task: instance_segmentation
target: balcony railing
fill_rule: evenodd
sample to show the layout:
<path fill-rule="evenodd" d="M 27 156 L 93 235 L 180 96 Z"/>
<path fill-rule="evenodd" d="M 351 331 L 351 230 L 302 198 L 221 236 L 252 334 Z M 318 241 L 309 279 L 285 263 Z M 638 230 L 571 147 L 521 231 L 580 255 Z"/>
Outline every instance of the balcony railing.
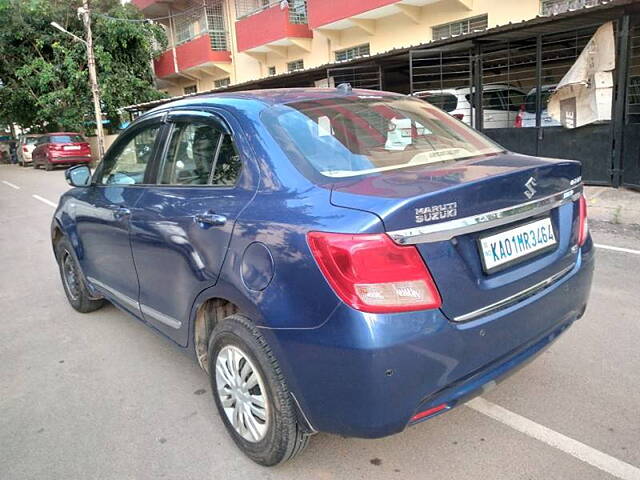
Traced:
<path fill-rule="evenodd" d="M 207 33 L 203 33 L 188 41 L 183 42 L 175 47 L 168 50 L 159 57 L 154 60 L 154 69 L 157 77 L 162 78 L 187 70 L 211 65 L 227 63 L 231 62 L 230 52 L 227 50 L 215 49 L 211 47 L 216 41 Z M 175 62 L 174 59 L 174 51 L 175 53 Z"/>
<path fill-rule="evenodd" d="M 296 44 L 305 48 L 303 39 L 310 39 L 313 35 L 306 23 L 299 23 L 305 16 L 298 10 L 292 13 L 292 8 L 287 5 L 283 8 L 276 3 L 267 8 L 256 11 L 237 20 L 235 29 L 238 51 L 265 52 L 267 47 L 280 48 Z M 305 8 L 306 2 L 297 4 Z"/>
<path fill-rule="evenodd" d="M 292 24 L 308 24 L 307 5 L 307 0 L 279 0 L 236 0 L 236 16 L 238 20 L 243 18 L 263 11 L 275 6 L 279 6 L 282 8 L 288 8 L 289 16 L 289 22 Z M 286 1 L 286 7 L 284 3 Z"/>
<path fill-rule="evenodd" d="M 184 13 L 177 14 L 174 18 L 174 24 L 173 38 L 175 38 L 175 46 L 180 45 L 193 40 L 203 35 L 207 35 L 210 37 L 212 50 L 217 51 L 224 51 L 228 50 L 228 35 L 226 28 L 224 17 L 223 4 L 220 0 L 206 0 L 201 4 L 201 8 L 191 8 Z"/>

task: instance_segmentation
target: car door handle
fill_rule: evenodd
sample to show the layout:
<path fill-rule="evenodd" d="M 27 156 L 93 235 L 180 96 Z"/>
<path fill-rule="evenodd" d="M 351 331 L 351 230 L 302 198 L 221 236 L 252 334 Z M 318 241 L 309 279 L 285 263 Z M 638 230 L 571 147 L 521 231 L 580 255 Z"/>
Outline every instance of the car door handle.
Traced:
<path fill-rule="evenodd" d="M 131 213 L 130 209 L 123 207 L 117 207 L 113 209 L 113 213 L 114 219 L 119 220 L 129 216 Z"/>
<path fill-rule="evenodd" d="M 227 217 L 223 215 L 212 213 L 206 213 L 202 214 L 198 214 L 194 216 L 196 222 L 203 226 L 205 225 L 220 226 L 224 225 L 227 221 Z"/>

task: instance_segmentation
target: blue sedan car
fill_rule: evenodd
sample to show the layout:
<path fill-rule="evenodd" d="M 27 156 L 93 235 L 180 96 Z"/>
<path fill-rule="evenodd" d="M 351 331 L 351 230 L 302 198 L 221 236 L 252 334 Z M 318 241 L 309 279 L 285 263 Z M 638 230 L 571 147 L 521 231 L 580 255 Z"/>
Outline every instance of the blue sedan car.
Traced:
<path fill-rule="evenodd" d="M 164 105 L 141 116 L 117 139 L 93 174 L 83 165 L 67 170 L 67 180 L 75 187 L 62 196 L 52 224 L 52 241 L 68 301 L 79 312 L 95 311 L 107 301 L 166 335 L 179 346 L 189 350 L 209 376 L 214 400 L 226 427 L 240 449 L 260 465 L 276 465 L 302 452 L 312 434 L 322 432 L 368 438 L 387 436 L 456 407 L 491 386 L 545 349 L 585 311 L 593 273 L 594 249 L 588 231 L 580 162 L 532 157 L 511 153 L 422 100 L 380 91 L 353 90 L 345 84 L 335 89 L 287 89 L 197 96 Z"/>

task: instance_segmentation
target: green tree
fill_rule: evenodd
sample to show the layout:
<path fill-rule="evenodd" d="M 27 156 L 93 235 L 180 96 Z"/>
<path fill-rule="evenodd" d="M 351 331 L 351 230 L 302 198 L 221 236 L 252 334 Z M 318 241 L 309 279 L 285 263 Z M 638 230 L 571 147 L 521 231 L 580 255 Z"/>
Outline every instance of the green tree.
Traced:
<path fill-rule="evenodd" d="M 71 130 L 84 132 L 93 130 L 95 123 L 88 79 L 86 46 L 50 26 L 53 20 L 80 37 L 84 37 L 83 25 L 77 14 L 77 8 L 82 5 L 81 0 L 0 0 L 0 123 L 15 123 L 35 131 Z M 144 22 L 140 12 L 131 4 L 121 5 L 120 0 L 94 0 L 91 4 L 95 54 L 104 115 L 112 126 L 120 124 L 120 108 L 127 105 L 162 98 L 163 94 L 153 87 L 151 60 L 166 48 L 166 37 L 161 26 Z"/>

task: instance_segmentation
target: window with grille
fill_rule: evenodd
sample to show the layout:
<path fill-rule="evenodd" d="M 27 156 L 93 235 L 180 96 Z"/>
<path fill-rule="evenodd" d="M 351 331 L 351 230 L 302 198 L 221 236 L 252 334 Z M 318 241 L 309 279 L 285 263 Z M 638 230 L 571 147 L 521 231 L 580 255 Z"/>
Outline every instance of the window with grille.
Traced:
<path fill-rule="evenodd" d="M 486 30 L 488 26 L 488 15 L 480 15 L 482 16 L 472 17 L 462 20 L 432 27 L 432 32 L 433 40 L 440 40 L 464 34 Z"/>
<path fill-rule="evenodd" d="M 276 75 L 276 68 L 275 66 L 272 66 L 268 67 L 268 74 L 269 76 L 273 76 Z"/>
<path fill-rule="evenodd" d="M 186 42 L 194 38 L 195 34 L 195 23 L 191 17 L 187 16 L 183 16 L 179 17 L 176 17 L 175 23 L 175 27 L 176 43 L 179 44 Z"/>
<path fill-rule="evenodd" d="M 195 85 L 191 85 L 190 86 L 186 86 L 183 90 L 185 95 L 197 93 L 197 86 Z"/>
<path fill-rule="evenodd" d="M 545 16 L 553 15 L 583 8 L 595 6 L 608 3 L 612 0 L 541 0 L 541 14 Z"/>
<path fill-rule="evenodd" d="M 215 88 L 219 88 L 226 87 L 230 85 L 230 78 L 228 77 L 220 79 L 217 80 L 214 80 L 214 86 Z"/>
<path fill-rule="evenodd" d="M 307 11 L 307 0 L 289 0 L 289 19 L 290 23 L 295 24 L 308 24 Z"/>
<path fill-rule="evenodd" d="M 227 35 L 224 17 L 223 4 L 221 1 L 214 1 L 208 0 L 205 5 L 206 19 L 206 29 L 210 37 L 212 51 L 224 51 L 228 50 L 227 41 Z"/>
<path fill-rule="evenodd" d="M 341 50 L 335 52 L 335 61 L 345 61 L 368 55 L 370 54 L 370 44 L 364 44 L 357 46 Z"/>
<path fill-rule="evenodd" d="M 304 68 L 304 64 L 302 59 L 301 59 L 286 63 L 288 72 L 292 72 L 305 69 Z"/>

